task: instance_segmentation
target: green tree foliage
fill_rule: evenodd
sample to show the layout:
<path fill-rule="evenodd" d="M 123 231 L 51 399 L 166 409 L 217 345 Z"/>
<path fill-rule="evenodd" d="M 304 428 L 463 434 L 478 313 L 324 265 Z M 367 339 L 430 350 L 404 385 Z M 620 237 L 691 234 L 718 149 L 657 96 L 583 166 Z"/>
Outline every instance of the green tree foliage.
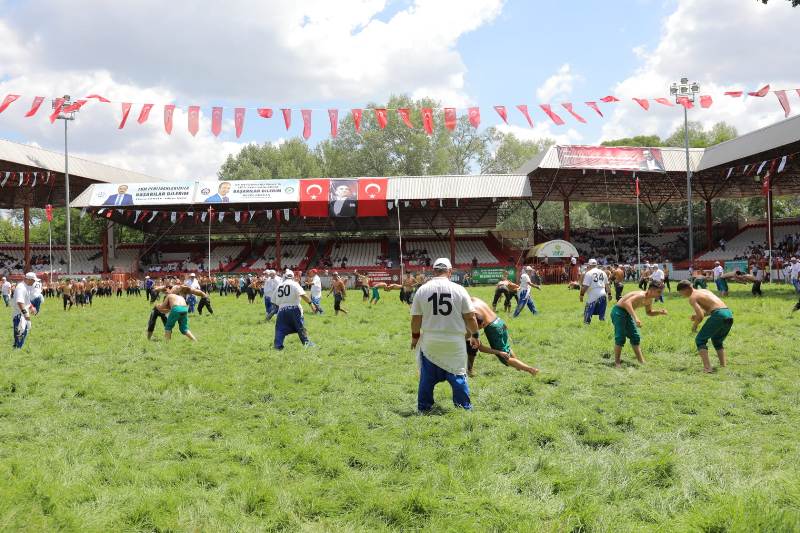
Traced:
<path fill-rule="evenodd" d="M 229 156 L 218 172 L 219 178 L 225 180 L 244 180 L 317 177 L 323 175 L 318 152 L 310 148 L 302 139 L 295 138 L 279 144 L 266 143 L 262 145 L 251 144 L 247 145 L 235 156 Z"/>
<path fill-rule="evenodd" d="M 796 7 L 800 6 L 800 0 L 787 0 L 787 1 L 791 2 L 792 7 Z M 770 0 L 760 0 L 762 4 L 768 4 L 768 1 Z"/>

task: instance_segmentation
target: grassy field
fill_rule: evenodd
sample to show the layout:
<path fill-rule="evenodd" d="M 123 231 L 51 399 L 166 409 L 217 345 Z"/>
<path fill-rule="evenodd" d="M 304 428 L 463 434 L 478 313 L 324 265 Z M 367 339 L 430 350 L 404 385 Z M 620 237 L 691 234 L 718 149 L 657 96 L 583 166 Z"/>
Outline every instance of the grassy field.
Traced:
<path fill-rule="evenodd" d="M 754 300 L 741 285 L 727 298 L 736 318 L 728 344 L 729 368 L 704 376 L 693 343 L 687 302 L 673 294 L 666 297 L 667 317 L 643 318 L 643 344 L 647 365 L 639 366 L 626 346 L 623 370 L 614 370 L 611 322 L 583 326 L 576 292 L 552 286 L 534 294 L 542 313 L 509 321 L 518 356 L 543 370 L 537 379 L 501 366 L 492 356 L 480 355 L 471 385 L 475 410 L 469 413 L 453 409 L 447 384 L 437 386 L 437 415 L 416 416 L 416 366 L 409 348 L 408 313 L 392 292 L 370 310 L 353 291 L 346 302 L 350 316 L 307 316 L 308 331 L 318 347 L 304 350 L 293 336 L 282 354 L 271 349 L 272 328 L 263 322 L 263 306 L 232 297 L 214 299 L 215 316 L 192 317 L 196 346 L 179 335 L 171 342 L 144 340 L 148 308 L 143 298 L 98 299 L 93 307 L 64 313 L 56 301 L 47 301 L 24 350 L 12 352 L 10 322 L 3 325 L 3 349 L 0 353 L 0 530 L 143 531 L 301 530 L 306 531 L 424 530 L 431 531 L 800 531 L 800 351 L 797 346 L 799 318 L 788 314 L 794 301 L 787 287 L 767 287 L 763 300 Z M 471 289 L 472 293 L 488 299 L 490 288 Z"/>

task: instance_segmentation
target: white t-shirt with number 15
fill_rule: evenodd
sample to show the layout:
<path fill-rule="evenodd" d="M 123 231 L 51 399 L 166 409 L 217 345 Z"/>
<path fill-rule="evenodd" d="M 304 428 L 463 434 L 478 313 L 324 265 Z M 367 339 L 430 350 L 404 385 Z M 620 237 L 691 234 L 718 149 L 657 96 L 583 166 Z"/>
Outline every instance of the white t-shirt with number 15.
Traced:
<path fill-rule="evenodd" d="M 411 316 L 422 316 L 422 335 L 418 343 L 418 349 L 432 362 L 444 370 L 457 375 L 465 375 L 467 359 L 465 339 L 466 327 L 463 315 L 475 311 L 469 295 L 462 286 L 454 283 L 445 277 L 435 277 L 420 287 L 417 291 L 411 307 Z"/>

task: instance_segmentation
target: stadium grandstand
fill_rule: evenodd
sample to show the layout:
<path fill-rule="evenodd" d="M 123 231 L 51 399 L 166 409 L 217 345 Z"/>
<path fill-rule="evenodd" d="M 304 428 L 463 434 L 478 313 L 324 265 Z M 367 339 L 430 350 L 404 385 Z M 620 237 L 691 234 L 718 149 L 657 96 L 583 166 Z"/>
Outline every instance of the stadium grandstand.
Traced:
<path fill-rule="evenodd" d="M 509 202 L 526 202 L 533 210 L 533 227 L 538 228 L 538 210 L 546 201 L 563 204 L 564 227 L 535 233 L 524 240 L 522 249 L 534 245 L 539 233 L 573 242 L 581 255 L 602 257 L 609 261 L 633 262 L 636 248 L 636 228 L 574 229 L 570 222 L 570 202 L 633 204 L 636 200 L 636 181 L 642 208 L 656 214 L 670 202 L 686 202 L 686 152 L 676 148 L 621 148 L 644 157 L 638 171 L 614 169 L 600 158 L 576 163 L 576 153 L 604 153 L 612 148 L 559 145 L 550 147 L 526 163 L 518 174 L 498 175 L 387 177 L 385 197 L 389 209 L 385 216 L 301 217 L 299 200 L 279 197 L 263 200 L 239 200 L 210 207 L 197 200 L 150 201 L 146 198 L 133 205 L 110 206 L 96 203 L 98 196 L 128 185 L 172 188 L 185 185 L 71 157 L 71 206 L 105 220 L 108 230 L 102 233 L 103 242 L 94 247 L 72 247 L 72 273 L 128 272 L 133 274 L 196 271 L 223 272 L 260 272 L 269 267 L 303 270 L 312 267 L 380 270 L 423 269 L 434 256 L 447 256 L 459 268 L 509 266 L 519 262 L 526 254 L 495 238 L 499 208 Z M 800 188 L 800 117 L 794 117 L 707 149 L 689 150 L 693 198 L 706 204 L 706 219 L 695 226 L 695 241 L 707 244 L 695 250 L 697 264 L 760 255 L 767 247 L 768 234 L 773 235 L 773 251 L 797 250 L 798 222 L 772 220 L 772 195 L 797 195 Z M 46 247 L 29 244 L 30 207 L 64 206 L 64 162 L 62 154 L 0 140 L 0 170 L 47 178 L 31 184 L 13 183 L 0 189 L 0 207 L 24 209 L 25 242 L 0 245 L 0 268 L 12 274 L 24 271 L 27 264 L 44 272 L 52 270 L 43 260 Z M 765 172 L 778 161 L 782 162 L 767 184 L 768 223 L 729 228 L 713 224 L 712 201 L 718 198 L 749 198 L 763 195 Z M 687 257 L 687 229 L 678 227 L 641 235 L 642 258 L 680 261 Z M 146 234 L 144 243 L 116 245 L 113 231 L 120 226 L 134 228 Z M 53 248 L 52 271 L 67 272 L 67 249 L 61 242 Z M 185 186 L 200 188 L 199 181 Z"/>

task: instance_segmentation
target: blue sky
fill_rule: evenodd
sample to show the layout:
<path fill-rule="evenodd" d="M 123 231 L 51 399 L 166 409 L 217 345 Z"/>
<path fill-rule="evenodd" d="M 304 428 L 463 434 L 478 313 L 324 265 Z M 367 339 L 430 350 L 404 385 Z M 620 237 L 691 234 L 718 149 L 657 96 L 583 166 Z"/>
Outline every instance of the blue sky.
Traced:
<path fill-rule="evenodd" d="M 167 4 L 154 0 L 109 3 L 103 0 L 83 0 L 79 6 L 62 0 L 0 1 L 0 31 L 5 37 L 0 53 L 0 94 L 23 94 L 0 118 L 0 137 L 61 150 L 61 129 L 50 125 L 43 110 L 33 119 L 22 118 L 33 96 L 104 94 L 115 103 L 87 105 L 72 128 L 72 150 L 89 158 L 161 176 L 190 179 L 212 176 L 223 160 L 247 142 L 278 142 L 303 131 L 299 108 L 314 107 L 312 144 L 328 137 L 327 107 L 340 108 L 340 117 L 351 108 L 385 100 L 391 93 L 432 96 L 464 113 L 467 105 L 481 106 L 484 127 L 501 123 L 491 106 L 507 105 L 512 125 L 500 128 L 528 139 L 550 137 L 562 142 L 590 144 L 609 138 L 638 134 L 668 134 L 683 118 L 679 110 L 657 107 L 645 113 L 630 98 L 667 96 L 669 83 L 685 74 L 701 82 L 705 91 L 715 95 L 732 88 L 755 89 L 768 82 L 775 88 L 800 88 L 795 72 L 800 43 L 791 37 L 800 25 L 800 11 L 776 0 L 768 6 L 749 0 L 621 0 L 613 2 L 582 0 L 567 2 L 504 0 L 277 0 L 225 2 L 178 0 Z M 694 110 L 692 118 L 710 125 L 723 119 L 745 132 L 783 118 L 773 95 L 768 98 L 733 101 L 717 96 L 710 110 Z M 232 132 L 232 107 L 274 107 L 276 116 L 267 122 L 249 110 L 243 138 L 236 140 Z M 590 123 L 579 124 L 561 110 L 566 126 L 554 127 L 537 106 L 548 101 L 556 108 L 568 100 Z M 201 131 L 195 139 L 186 132 L 185 106 L 202 105 Z M 582 103 L 614 93 L 624 101 L 604 108 L 607 117 L 600 119 Z M 220 139 L 209 134 L 210 106 L 224 105 L 226 122 Z M 173 136 L 163 133 L 161 104 L 178 104 Z M 156 103 L 148 125 L 134 123 L 142 102 Z M 120 102 L 135 102 L 127 128 L 119 131 Z M 531 130 L 513 106 L 528 103 L 536 124 Z M 292 131 L 285 132 L 278 108 L 295 108 Z M 800 99 L 792 95 L 793 108 L 800 109 Z"/>

